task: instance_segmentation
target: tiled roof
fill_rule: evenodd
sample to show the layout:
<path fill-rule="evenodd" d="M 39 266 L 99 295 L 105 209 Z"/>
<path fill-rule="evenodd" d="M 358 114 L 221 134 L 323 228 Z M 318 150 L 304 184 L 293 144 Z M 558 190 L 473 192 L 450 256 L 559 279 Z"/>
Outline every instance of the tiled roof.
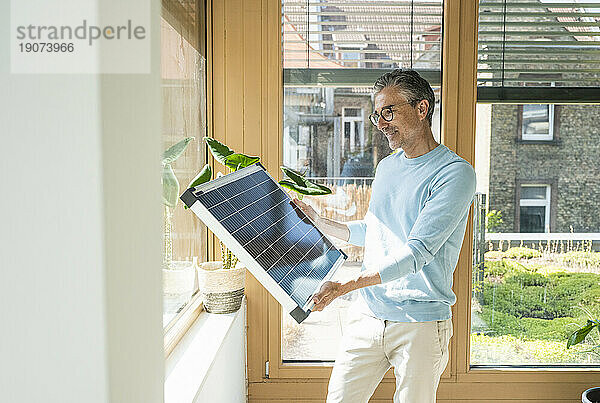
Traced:
<path fill-rule="evenodd" d="M 314 49 L 306 43 L 304 36 L 296 30 L 294 26 L 289 24 L 284 24 L 284 32 L 286 41 L 284 43 L 284 53 L 290 50 L 303 52 L 290 52 L 288 57 L 284 58 L 284 68 L 305 68 L 309 66 L 315 68 L 341 68 L 344 66 L 327 58 L 321 54 L 314 52 Z M 289 21 L 288 17 L 284 15 L 284 19 Z M 306 55 L 308 54 L 308 64 L 306 61 Z"/>
<path fill-rule="evenodd" d="M 411 32 L 419 32 L 432 33 L 428 36 L 412 34 L 413 41 L 426 40 L 435 42 L 431 44 L 422 44 L 412 43 L 412 54 L 413 62 L 424 56 L 423 51 L 430 50 L 434 46 L 441 48 L 437 43 L 441 42 L 442 5 L 441 0 L 439 6 L 424 6 L 415 4 L 412 9 L 414 16 L 411 26 L 411 7 L 406 5 L 399 6 L 381 5 L 368 4 L 364 5 L 356 1 L 349 1 L 345 4 L 341 1 L 336 1 L 334 6 L 320 6 L 319 12 L 324 14 L 319 22 L 319 30 L 331 30 L 331 37 L 326 32 L 319 37 L 323 39 L 336 42 L 357 43 L 364 43 L 363 49 L 368 47 L 370 51 L 365 54 L 364 62 L 370 59 L 387 59 L 410 65 L 411 49 Z M 284 3 L 284 15 L 299 32 L 307 32 L 307 6 L 288 5 Z M 284 50 L 291 46 L 284 41 Z M 290 40 L 289 35 L 283 39 Z M 333 24 L 326 24 L 329 20 Z M 436 57 L 439 61 L 439 52 Z"/>

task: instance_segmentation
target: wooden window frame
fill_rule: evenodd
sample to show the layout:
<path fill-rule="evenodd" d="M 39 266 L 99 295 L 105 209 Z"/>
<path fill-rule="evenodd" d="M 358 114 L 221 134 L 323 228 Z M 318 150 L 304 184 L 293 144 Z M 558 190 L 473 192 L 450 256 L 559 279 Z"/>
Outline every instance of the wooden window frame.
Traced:
<path fill-rule="evenodd" d="M 209 133 L 237 150 L 262 157 L 262 162 L 270 173 L 277 176 L 282 155 L 283 77 L 281 59 L 281 2 L 277 0 L 222 0 L 209 2 L 210 37 L 208 70 L 211 84 L 209 98 L 214 119 L 209 119 Z M 513 368 L 509 367 L 471 368 L 469 360 L 470 323 L 472 214 L 470 214 L 465 237 L 454 277 L 454 289 L 458 302 L 452 307 L 454 332 L 450 345 L 450 361 L 438 389 L 438 401 L 494 400 L 500 402 L 552 399 L 556 401 L 573 401 L 584 390 L 597 384 L 600 374 L 599 369 Z M 281 307 L 249 273 L 246 282 L 247 310 L 247 368 L 249 401 L 324 401 L 331 369 L 329 365 L 284 364 L 281 359 Z M 470 162 L 474 163 L 478 5 L 476 1 L 446 0 L 444 6 L 444 19 L 442 95 L 442 143 Z M 370 401 L 389 401 L 395 389 L 394 379 L 386 376 Z M 211 257 L 218 254 L 214 243 Z"/>

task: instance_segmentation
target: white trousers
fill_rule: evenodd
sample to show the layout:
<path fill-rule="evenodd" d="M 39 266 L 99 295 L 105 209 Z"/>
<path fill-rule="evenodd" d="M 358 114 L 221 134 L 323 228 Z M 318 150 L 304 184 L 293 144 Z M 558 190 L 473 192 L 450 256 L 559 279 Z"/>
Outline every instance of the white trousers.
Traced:
<path fill-rule="evenodd" d="M 393 366 L 396 380 L 396 387 L 393 403 L 435 403 L 439 380 L 448 362 L 448 344 L 453 332 L 451 320 L 407 323 L 387 321 L 361 314 L 352 313 L 345 330 L 329 383 L 327 403 L 342 402 L 360 403 L 368 401 L 389 368 Z"/>

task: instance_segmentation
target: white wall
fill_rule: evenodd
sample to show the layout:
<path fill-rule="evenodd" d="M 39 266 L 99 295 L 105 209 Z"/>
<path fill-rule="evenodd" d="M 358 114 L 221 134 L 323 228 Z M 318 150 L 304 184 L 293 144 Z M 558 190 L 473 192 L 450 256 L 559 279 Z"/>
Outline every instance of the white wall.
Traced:
<path fill-rule="evenodd" d="M 2 228 L 0 239 L 0 318 L 2 325 L 0 342 L 0 401 L 13 403 L 28 402 L 62 403 L 139 402 L 149 403 L 162 401 L 163 371 L 160 264 L 161 260 L 161 220 L 159 166 L 161 123 L 159 52 L 159 0 L 152 0 L 152 74 L 141 75 L 11 75 L 9 53 L 10 1 L 0 2 L 0 50 L 0 139 L 0 221 Z M 143 4 L 147 0 L 127 0 Z"/>
<path fill-rule="evenodd" d="M 242 403 L 247 401 L 246 364 L 246 326 L 245 303 L 232 324 L 198 392 L 193 402 L 198 403 L 212 402 L 217 403 Z"/>

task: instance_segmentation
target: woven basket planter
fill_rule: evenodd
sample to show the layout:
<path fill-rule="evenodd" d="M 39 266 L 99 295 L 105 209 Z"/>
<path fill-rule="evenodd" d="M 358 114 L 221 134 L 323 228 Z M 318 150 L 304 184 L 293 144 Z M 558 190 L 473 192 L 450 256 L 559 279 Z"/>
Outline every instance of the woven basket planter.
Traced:
<path fill-rule="evenodd" d="M 218 261 L 199 264 L 198 271 L 198 286 L 202 297 L 205 310 L 211 313 L 229 313 L 236 312 L 240 308 L 244 293 L 246 270 L 245 266 L 239 263 L 235 268 L 226 270 L 222 269 L 222 262 Z"/>

